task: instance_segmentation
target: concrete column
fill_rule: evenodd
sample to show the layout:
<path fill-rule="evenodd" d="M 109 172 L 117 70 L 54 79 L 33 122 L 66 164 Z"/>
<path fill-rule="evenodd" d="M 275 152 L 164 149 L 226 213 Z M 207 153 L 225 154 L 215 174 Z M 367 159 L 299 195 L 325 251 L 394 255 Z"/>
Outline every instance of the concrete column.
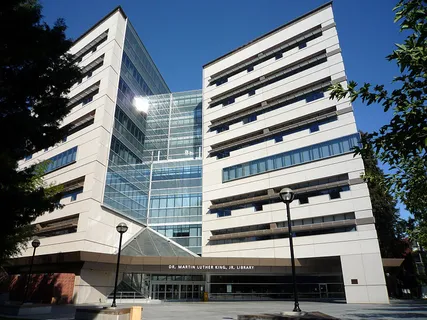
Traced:
<path fill-rule="evenodd" d="M 76 276 L 75 282 L 74 293 L 74 303 L 78 304 L 87 303 L 105 303 L 109 294 L 113 291 L 114 287 L 114 282 L 115 272 L 110 272 L 86 269 L 82 269 L 79 276 Z"/>
<path fill-rule="evenodd" d="M 210 282 L 211 278 L 211 275 L 207 273 L 205 276 L 205 292 L 208 292 L 210 298 L 211 290 Z"/>
<path fill-rule="evenodd" d="M 389 303 L 388 295 L 384 273 L 381 257 L 379 253 L 368 253 L 366 254 L 359 254 L 345 255 L 341 256 L 341 262 L 347 303 Z"/>

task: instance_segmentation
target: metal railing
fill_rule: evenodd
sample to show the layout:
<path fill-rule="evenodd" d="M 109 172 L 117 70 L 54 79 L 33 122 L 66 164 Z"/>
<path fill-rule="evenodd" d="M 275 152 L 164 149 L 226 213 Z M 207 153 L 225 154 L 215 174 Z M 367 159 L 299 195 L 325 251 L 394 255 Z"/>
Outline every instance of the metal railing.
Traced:
<path fill-rule="evenodd" d="M 292 299 L 292 293 L 209 293 L 209 300 L 253 300 L 257 301 L 262 300 L 288 300 Z M 305 293 L 301 292 L 298 293 L 299 297 L 305 300 L 343 299 L 345 299 L 345 296 L 344 292 L 321 292 Z"/>
<path fill-rule="evenodd" d="M 127 300 L 128 303 L 130 299 L 131 300 L 133 302 L 137 300 L 146 299 L 148 298 L 142 294 L 142 293 L 134 291 L 118 291 L 116 295 L 116 298 L 117 302 L 122 302 L 122 300 Z M 113 299 L 113 293 L 111 293 L 108 297 L 108 299 Z"/>

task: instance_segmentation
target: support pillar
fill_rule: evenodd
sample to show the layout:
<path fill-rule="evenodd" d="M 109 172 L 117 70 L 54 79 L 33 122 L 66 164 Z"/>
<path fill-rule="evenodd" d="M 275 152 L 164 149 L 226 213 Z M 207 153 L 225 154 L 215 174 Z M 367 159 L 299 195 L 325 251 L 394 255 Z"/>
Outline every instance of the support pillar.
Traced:
<path fill-rule="evenodd" d="M 383 266 L 380 253 L 369 253 L 365 254 L 354 254 L 341 256 L 341 263 L 345 289 L 347 303 L 381 303 L 388 304 L 389 300 L 383 268 Z"/>

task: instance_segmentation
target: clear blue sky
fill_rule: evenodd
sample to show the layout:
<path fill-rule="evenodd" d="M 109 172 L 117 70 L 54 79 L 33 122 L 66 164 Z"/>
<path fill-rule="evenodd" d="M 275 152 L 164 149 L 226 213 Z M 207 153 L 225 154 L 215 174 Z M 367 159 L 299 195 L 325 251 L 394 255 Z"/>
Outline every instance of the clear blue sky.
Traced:
<path fill-rule="evenodd" d="M 172 91 L 183 91 L 201 88 L 202 65 L 303 14 L 329 1 L 321 0 L 217 0 L 213 1 L 201 0 L 67 0 L 40 0 L 44 7 L 43 13 L 46 21 L 50 24 L 60 17 L 64 18 L 68 27 L 67 34 L 75 39 L 118 5 L 122 6 L 163 76 Z M 336 0 L 333 4 L 334 14 L 348 78 L 359 83 L 368 82 L 389 85 L 398 72 L 396 65 L 385 60 L 385 56 L 391 53 L 395 43 L 401 43 L 404 37 L 393 22 L 394 14 L 392 10 L 398 0 Z M 354 105 L 356 118 L 359 129 L 366 131 L 376 130 L 390 119 L 390 115 L 386 115 L 379 106 L 366 107 L 357 101 Z M 401 209 L 403 217 L 408 214 Z"/>

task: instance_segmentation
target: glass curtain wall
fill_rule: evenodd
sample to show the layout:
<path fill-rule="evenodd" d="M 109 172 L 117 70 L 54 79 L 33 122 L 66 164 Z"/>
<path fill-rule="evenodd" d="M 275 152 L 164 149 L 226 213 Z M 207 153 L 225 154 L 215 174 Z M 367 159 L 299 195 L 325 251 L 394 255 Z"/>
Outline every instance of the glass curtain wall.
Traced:
<path fill-rule="evenodd" d="M 202 137 L 202 94 L 201 90 L 194 90 L 196 91 L 181 92 L 172 94 L 170 128 L 170 134 L 168 156 L 169 159 L 201 159 Z"/>
<path fill-rule="evenodd" d="M 142 112 L 136 109 L 134 103 L 134 98 L 144 99 L 148 95 L 164 94 L 170 92 L 167 86 L 131 24 L 127 21 L 125 40 L 120 75 L 116 109 L 115 110 L 113 133 L 112 137 L 104 198 L 104 204 L 142 223 L 147 224 L 147 214 L 151 163 L 144 160 L 144 149 L 147 142 L 147 131 L 151 130 L 152 123 L 146 120 L 150 111 Z"/>
<path fill-rule="evenodd" d="M 153 163 L 151 186 L 149 220 L 149 226 L 160 233 L 187 248 L 197 254 L 201 254 L 201 231 L 202 209 L 202 160 L 188 160 L 184 161 L 170 161 Z"/>
<path fill-rule="evenodd" d="M 201 184 L 202 108 L 202 90 L 176 93 L 171 93 L 133 28 L 128 22 L 122 59 L 117 99 L 104 198 L 104 204 L 154 229 L 196 253 L 201 254 Z M 135 98 L 148 107 L 145 113 L 135 107 Z M 149 210 L 152 212 L 147 220 Z"/>
<path fill-rule="evenodd" d="M 168 94 L 156 95 L 148 97 L 149 103 L 147 121 L 148 127 L 146 133 L 147 141 L 144 151 L 144 159 L 151 161 L 155 161 L 177 159 L 201 159 L 202 133 L 202 90 L 195 90 L 193 91 L 181 92 Z"/>
<path fill-rule="evenodd" d="M 156 128 L 153 124 L 147 132 L 147 141 L 163 141 L 159 143 L 151 143 L 145 150 L 145 157 L 153 160 L 150 184 L 150 195 L 148 224 L 151 228 L 168 237 L 197 254 L 201 254 L 201 239 L 202 167 L 201 153 L 202 141 L 202 115 L 201 111 L 202 95 L 201 90 L 183 92 L 153 96 L 149 97 L 149 110 L 158 110 L 152 117 L 150 112 L 147 120 L 158 125 Z"/>
<path fill-rule="evenodd" d="M 146 133 L 147 137 L 147 142 L 144 151 L 144 159 L 147 161 L 153 161 L 168 160 L 168 145 L 169 135 L 170 113 L 171 112 L 170 107 L 171 94 L 165 94 L 163 95 L 156 95 L 148 97 L 149 107 L 148 106 L 149 111 L 147 119 L 149 126 Z"/>

